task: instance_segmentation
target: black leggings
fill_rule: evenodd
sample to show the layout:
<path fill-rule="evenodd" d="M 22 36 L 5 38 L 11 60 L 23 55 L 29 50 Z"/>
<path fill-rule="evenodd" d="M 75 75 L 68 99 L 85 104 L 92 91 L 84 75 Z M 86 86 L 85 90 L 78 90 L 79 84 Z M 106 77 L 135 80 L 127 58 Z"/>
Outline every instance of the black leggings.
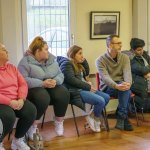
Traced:
<path fill-rule="evenodd" d="M 4 105 L 0 104 L 0 118 L 2 122 L 3 126 L 3 130 L 2 135 L 0 138 L 0 142 L 2 142 L 2 141 L 7 134 L 12 130 L 17 116 L 18 119 L 19 117 L 16 127 L 15 137 L 18 138 L 20 138 L 24 136 L 30 127 L 33 123 L 36 117 L 37 111 L 34 105 L 30 102 L 26 100 L 22 109 L 20 110 L 13 110 L 10 106 L 6 105 Z"/>
<path fill-rule="evenodd" d="M 40 87 L 29 89 L 28 94 L 28 99 L 36 106 L 37 110 L 37 115 L 36 120 L 39 120 L 40 118 L 46 110 L 49 105 L 53 105 L 54 109 L 55 116 L 60 117 L 66 116 L 65 115 L 70 98 L 70 95 L 68 91 L 64 86 L 60 85 L 53 88 L 47 88 L 47 89 Z"/>

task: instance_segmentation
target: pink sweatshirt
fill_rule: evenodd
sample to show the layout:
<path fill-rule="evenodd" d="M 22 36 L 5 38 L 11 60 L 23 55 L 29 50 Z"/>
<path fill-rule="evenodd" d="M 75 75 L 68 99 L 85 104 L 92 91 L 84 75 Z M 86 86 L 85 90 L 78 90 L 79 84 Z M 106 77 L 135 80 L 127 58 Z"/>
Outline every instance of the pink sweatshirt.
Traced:
<path fill-rule="evenodd" d="M 7 63 L 5 66 L 1 67 L 0 68 L 0 104 L 2 104 L 9 105 L 11 100 L 25 99 L 27 95 L 28 89 L 27 84 L 25 80 L 21 74 L 14 65 Z"/>

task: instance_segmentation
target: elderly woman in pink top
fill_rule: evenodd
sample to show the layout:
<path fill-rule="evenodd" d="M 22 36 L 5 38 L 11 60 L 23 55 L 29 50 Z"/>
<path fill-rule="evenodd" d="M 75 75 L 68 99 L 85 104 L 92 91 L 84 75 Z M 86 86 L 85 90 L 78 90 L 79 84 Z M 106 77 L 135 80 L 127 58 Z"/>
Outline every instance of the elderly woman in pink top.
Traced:
<path fill-rule="evenodd" d="M 23 138 L 27 131 L 34 121 L 37 113 L 35 106 L 27 100 L 26 99 L 28 89 L 27 86 L 26 82 L 20 73 L 15 66 L 9 63 L 8 62 L 8 52 L 5 47 L 5 46 L 0 43 L 0 94 L 0 150 L 5 150 L 5 149 L 2 142 L 4 138 L 13 128 L 14 123 L 16 119 L 16 117 L 19 118 L 18 123 L 17 121 L 15 136 L 12 141 L 11 148 L 13 150 L 30 150 L 30 147 L 24 142 Z"/>

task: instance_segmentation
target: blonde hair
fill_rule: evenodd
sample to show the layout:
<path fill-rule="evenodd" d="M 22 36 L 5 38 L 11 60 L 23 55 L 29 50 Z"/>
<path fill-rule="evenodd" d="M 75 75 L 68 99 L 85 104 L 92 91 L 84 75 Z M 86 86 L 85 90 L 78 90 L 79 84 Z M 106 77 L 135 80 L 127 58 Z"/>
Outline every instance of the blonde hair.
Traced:
<path fill-rule="evenodd" d="M 78 73 L 82 71 L 85 72 L 85 70 L 83 66 L 81 65 L 83 64 L 75 63 L 75 61 L 74 61 L 76 53 L 80 50 L 82 50 L 82 48 L 76 45 L 72 45 L 74 46 L 70 47 L 67 53 L 68 58 L 70 59 L 74 67 L 75 73 Z"/>
<path fill-rule="evenodd" d="M 44 37 L 38 36 L 36 37 L 35 37 L 29 46 L 29 49 L 34 56 L 35 54 L 38 49 L 41 50 L 44 46 L 44 45 L 48 43 L 42 38 Z"/>

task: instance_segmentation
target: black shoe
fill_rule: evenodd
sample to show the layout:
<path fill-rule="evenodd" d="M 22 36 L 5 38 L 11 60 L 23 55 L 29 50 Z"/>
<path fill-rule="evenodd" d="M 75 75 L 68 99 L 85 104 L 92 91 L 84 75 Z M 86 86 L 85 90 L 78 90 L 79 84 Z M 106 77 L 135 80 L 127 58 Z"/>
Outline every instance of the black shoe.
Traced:
<path fill-rule="evenodd" d="M 124 119 L 117 119 L 117 122 L 115 128 L 122 130 L 124 130 Z"/>
<path fill-rule="evenodd" d="M 133 127 L 130 123 L 128 119 L 125 119 L 124 122 L 124 130 L 129 131 L 133 131 Z"/>

